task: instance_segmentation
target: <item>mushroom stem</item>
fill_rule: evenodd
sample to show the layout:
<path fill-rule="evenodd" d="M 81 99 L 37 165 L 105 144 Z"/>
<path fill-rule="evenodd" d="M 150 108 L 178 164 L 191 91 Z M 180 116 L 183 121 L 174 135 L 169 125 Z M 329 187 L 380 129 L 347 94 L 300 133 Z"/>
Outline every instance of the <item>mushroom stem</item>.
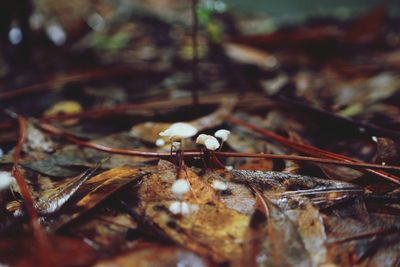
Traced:
<path fill-rule="evenodd" d="M 224 140 L 221 140 L 221 144 L 218 150 L 219 153 L 222 149 L 223 143 L 224 145 Z"/>
<path fill-rule="evenodd" d="M 221 169 L 225 169 L 225 167 L 219 160 L 216 156 L 215 153 L 215 151 L 211 151 L 211 155 L 213 163 L 219 168 Z"/>
<path fill-rule="evenodd" d="M 177 179 L 183 178 L 182 177 L 182 171 L 184 163 L 184 139 L 181 139 L 180 149 L 181 151 L 181 157 L 179 157 L 178 169 L 177 174 Z"/>

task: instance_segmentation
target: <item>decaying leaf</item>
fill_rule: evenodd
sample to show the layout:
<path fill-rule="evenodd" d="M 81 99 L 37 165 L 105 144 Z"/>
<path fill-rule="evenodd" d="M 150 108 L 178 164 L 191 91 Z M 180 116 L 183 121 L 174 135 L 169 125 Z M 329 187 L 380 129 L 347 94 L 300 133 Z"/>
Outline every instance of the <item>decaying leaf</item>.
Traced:
<path fill-rule="evenodd" d="M 93 168 L 87 170 L 76 177 L 72 177 L 65 181 L 57 182 L 53 184 L 54 187 L 48 189 L 43 192 L 36 193 L 39 197 L 35 203 L 35 207 L 40 214 L 44 215 L 53 213 L 59 210 L 77 191 L 83 183 L 85 183 L 98 168 L 100 166 L 100 162 L 98 165 Z M 14 212 L 14 216 L 19 216 L 23 214 L 21 207 Z"/>
<path fill-rule="evenodd" d="M 93 168 L 86 171 L 80 175 L 71 179 L 69 179 L 66 183 L 51 190 L 46 191 L 44 195 L 43 193 L 40 198 L 36 203 L 36 208 L 39 213 L 45 214 L 49 214 L 55 212 L 61 208 L 73 195 L 80 187 L 84 183 L 91 177 L 96 170 L 100 167 L 101 163 Z"/>
<path fill-rule="evenodd" d="M 242 253 L 242 246 L 244 235 L 248 226 L 249 221 L 249 217 L 227 207 L 220 199 L 216 191 L 205 181 L 189 168 L 186 169 L 187 178 L 191 185 L 191 191 L 181 200 L 191 204 L 192 209 L 189 215 L 181 216 L 174 215 L 169 211 L 169 207 L 172 201 L 176 201 L 176 197 L 170 191 L 171 186 L 176 178 L 176 167 L 172 164 L 161 160 L 158 166 L 158 171 L 145 177 L 139 191 L 139 202 L 136 212 L 145 216 L 146 220 L 165 233 L 169 238 L 201 255 L 219 262 L 225 262 L 240 258 Z"/>
<path fill-rule="evenodd" d="M 253 195 L 247 186 L 243 184 L 237 183 L 224 179 L 225 174 L 225 170 L 221 171 L 209 171 L 204 174 L 202 178 L 211 184 L 216 180 L 224 182 L 227 186 L 227 190 L 222 191 L 219 195 L 221 200 L 225 205 L 231 209 L 235 210 L 240 213 L 250 216 L 254 212 L 254 208 L 255 200 Z"/>
<path fill-rule="evenodd" d="M 334 263 L 341 266 L 396 266 L 398 259 L 398 255 L 400 254 L 399 227 L 396 216 L 380 215 L 368 216 L 368 220 L 359 221 L 356 216 L 349 214 L 341 214 L 341 216 L 333 216 L 325 217 L 324 223 L 329 227 L 328 236 L 332 236 L 327 242 L 329 250 L 328 258 Z M 386 254 L 386 258 L 382 257 Z"/>
<path fill-rule="evenodd" d="M 122 167 L 115 168 L 95 176 L 88 180 L 85 185 L 81 187 L 86 194 L 76 203 L 69 207 L 68 211 L 59 216 L 50 218 L 45 222 L 49 229 L 55 230 L 77 218 L 97 205 L 119 189 L 129 183 L 138 181 L 139 178 L 146 174 L 146 172 L 138 168 Z"/>
<path fill-rule="evenodd" d="M 280 208 L 271 202 L 268 198 L 264 197 L 257 193 L 257 207 L 255 212 L 252 217 L 250 230 L 247 235 L 246 248 L 247 263 L 256 266 L 313 266 L 309 252 L 306 249 L 302 239 L 296 227 Z"/>
<path fill-rule="evenodd" d="M 398 163 L 399 155 L 397 151 L 397 146 L 395 142 L 391 139 L 390 138 L 386 138 L 378 137 L 377 140 L 377 153 L 374 161 L 383 164 L 396 164 L 397 161 Z"/>
<path fill-rule="evenodd" d="M 99 252 L 110 254 L 113 254 L 123 250 L 132 248 L 136 245 L 137 239 L 136 235 L 141 232 L 138 223 L 125 212 L 120 210 L 118 205 L 115 203 L 107 204 L 95 213 L 91 213 L 72 224 L 66 231 L 73 236 L 84 240 Z"/>
<path fill-rule="evenodd" d="M 313 266 L 318 266 L 326 262 L 326 257 L 327 251 L 325 244 L 327 237 L 325 231 L 325 227 L 323 223 L 323 218 L 317 207 L 306 197 L 297 196 L 291 197 L 280 197 L 271 195 L 270 201 L 280 208 L 283 213 L 288 217 L 295 227 L 300 237 L 309 256 Z M 268 195 L 268 190 L 264 194 Z"/>
<path fill-rule="evenodd" d="M 51 107 L 44 112 L 45 117 L 46 116 L 53 116 L 65 114 L 71 114 L 78 113 L 82 111 L 82 107 L 79 102 L 73 101 L 61 101 L 56 103 Z M 71 119 L 63 121 L 63 125 L 69 126 L 77 124 L 80 121 L 76 119 Z"/>
<path fill-rule="evenodd" d="M 89 167 L 86 161 L 85 161 L 77 155 L 76 156 L 64 154 L 54 154 L 52 155 L 48 154 L 44 154 L 41 159 L 27 159 L 22 161 L 21 165 L 32 170 L 44 175 L 52 177 L 62 178 L 74 176 L 79 174 L 83 167 Z M 75 166 L 75 168 L 71 168 L 71 166 Z"/>
<path fill-rule="evenodd" d="M 270 171 L 259 171 L 237 170 L 232 170 L 230 173 L 232 179 L 237 182 L 248 183 L 255 186 L 261 190 L 268 190 L 269 193 L 295 194 L 302 195 L 310 195 L 327 192 L 341 192 L 339 191 L 348 192 L 361 193 L 364 191 L 359 187 L 349 183 L 331 180 L 327 180 L 319 178 L 295 174 L 286 173 Z M 306 193 L 308 189 L 310 192 Z"/>
<path fill-rule="evenodd" d="M 28 122 L 27 124 L 26 135 L 26 139 L 23 145 L 23 150 L 34 155 L 37 155 L 44 152 L 53 152 L 55 149 L 55 143 L 48 136 L 35 126 L 32 123 Z"/>

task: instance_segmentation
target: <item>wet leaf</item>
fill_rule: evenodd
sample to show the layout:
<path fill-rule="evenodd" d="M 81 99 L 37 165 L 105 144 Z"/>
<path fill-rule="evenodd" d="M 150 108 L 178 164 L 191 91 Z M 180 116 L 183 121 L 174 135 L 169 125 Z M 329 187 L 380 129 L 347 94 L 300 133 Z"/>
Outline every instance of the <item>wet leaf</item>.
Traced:
<path fill-rule="evenodd" d="M 378 137 L 377 140 L 377 153 L 375 157 L 375 162 L 376 162 L 384 164 L 396 164 L 398 161 L 399 157 L 396 144 L 392 139 L 388 138 Z"/>
<path fill-rule="evenodd" d="M 246 245 L 246 249 L 248 260 L 247 264 L 251 264 L 257 266 L 313 266 L 309 253 L 306 249 L 302 239 L 296 227 L 292 222 L 279 207 L 272 203 L 269 199 L 261 196 L 258 192 L 255 212 L 252 217 L 249 231 L 247 235 Z"/>
<path fill-rule="evenodd" d="M 41 174 L 52 177 L 57 177 L 61 178 L 73 176 L 78 175 L 82 168 L 85 166 L 89 167 L 86 161 L 78 156 L 63 154 L 50 155 L 46 154 L 39 160 L 25 159 L 21 164 L 25 167 L 35 171 Z M 77 168 L 71 168 L 71 166 L 75 166 Z"/>
<path fill-rule="evenodd" d="M 139 178 L 140 178 L 147 173 L 139 168 L 119 167 L 102 173 L 91 178 L 87 181 L 85 186 L 82 186 L 82 190 L 87 192 L 79 201 L 71 205 L 68 210 L 59 216 L 51 218 L 46 221 L 46 225 L 52 230 L 55 230 L 77 218 L 97 205 L 119 189 L 132 182 L 137 182 Z"/>
<path fill-rule="evenodd" d="M 100 162 L 97 166 L 84 172 L 80 175 L 69 179 L 64 183 L 60 185 L 60 184 L 56 187 L 51 190 L 48 190 L 43 193 L 35 204 L 35 206 L 39 213 L 44 214 L 49 214 L 58 211 L 74 194 L 80 187 L 84 183 L 91 177 L 96 170 L 100 167 L 101 163 Z"/>
<path fill-rule="evenodd" d="M 120 210 L 120 208 L 114 203 L 110 204 L 106 204 L 104 207 L 97 209 L 97 212 L 88 214 L 75 222 L 68 227 L 65 227 L 64 231 L 73 236 L 84 240 L 97 251 L 101 253 L 111 254 L 112 255 L 120 251 L 128 249 L 136 245 L 139 235 L 135 233 L 141 233 L 138 223 L 125 212 Z"/>
<path fill-rule="evenodd" d="M 216 191 L 206 182 L 189 168 L 186 170 L 187 178 L 191 185 L 191 191 L 181 200 L 192 205 L 192 210 L 189 215 L 181 216 L 176 216 L 169 211 L 169 205 L 177 198 L 170 191 L 171 186 L 176 178 L 176 167 L 168 162 L 160 161 L 158 168 L 158 172 L 152 174 L 144 178 L 143 183 L 139 191 L 140 200 L 138 212 L 143 212 L 147 220 L 158 227 L 171 239 L 197 253 L 218 262 L 223 262 L 240 259 L 242 252 L 242 244 L 245 232 L 249 221 L 249 217 L 228 208 L 220 199 Z"/>
<path fill-rule="evenodd" d="M 48 136 L 35 126 L 31 123 L 29 121 L 27 124 L 26 135 L 26 139 L 22 147 L 24 151 L 30 153 L 34 155 L 42 155 L 39 153 L 48 152 L 53 152 L 55 149 L 55 145 L 53 141 Z"/>
<path fill-rule="evenodd" d="M 52 116 L 66 114 L 72 114 L 81 112 L 83 110 L 81 105 L 77 102 L 73 101 L 61 101 L 56 103 L 51 107 L 44 112 L 45 117 L 46 116 Z M 71 119 L 63 121 L 63 125 L 69 126 L 77 124 L 80 121 L 76 119 Z"/>

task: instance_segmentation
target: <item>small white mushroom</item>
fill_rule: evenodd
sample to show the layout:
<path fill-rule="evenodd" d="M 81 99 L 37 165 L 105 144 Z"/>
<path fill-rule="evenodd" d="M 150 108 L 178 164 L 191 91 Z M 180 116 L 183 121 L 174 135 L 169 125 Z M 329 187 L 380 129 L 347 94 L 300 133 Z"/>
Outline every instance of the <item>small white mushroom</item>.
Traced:
<path fill-rule="evenodd" d="M 218 149 L 220 145 L 217 139 L 213 136 L 204 134 L 201 134 L 197 137 L 196 142 L 197 144 L 201 144 L 206 146 L 206 148 L 210 150 L 214 150 Z"/>
<path fill-rule="evenodd" d="M 172 185 L 171 190 L 173 194 L 180 198 L 184 196 L 190 189 L 190 183 L 185 179 L 177 179 Z"/>
<path fill-rule="evenodd" d="M 204 143 L 204 144 L 208 150 L 210 150 L 214 151 L 220 147 L 220 145 L 218 141 L 215 137 L 211 136 L 211 137 L 206 139 Z"/>
<path fill-rule="evenodd" d="M 227 184 L 223 182 L 218 180 L 214 180 L 211 185 L 214 189 L 220 191 L 224 191 L 228 189 L 228 188 Z"/>
<path fill-rule="evenodd" d="M 190 208 L 189 204 L 185 202 L 181 202 L 181 213 L 182 215 L 186 215 L 190 214 Z"/>
<path fill-rule="evenodd" d="M 208 138 L 212 137 L 211 135 L 201 134 L 197 137 L 196 142 L 198 144 L 204 145 L 204 143 Z"/>
<path fill-rule="evenodd" d="M 375 136 L 373 136 L 371 137 L 372 141 L 373 141 L 377 143 L 378 142 L 378 138 Z"/>
<path fill-rule="evenodd" d="M 171 203 L 169 207 L 169 211 L 175 215 L 181 214 L 184 215 L 188 215 L 191 213 L 198 211 L 199 207 L 197 204 L 190 204 L 186 202 L 175 201 Z"/>
<path fill-rule="evenodd" d="M 164 131 L 159 133 L 160 136 L 167 137 L 172 140 L 180 140 L 184 138 L 189 138 L 197 134 L 198 130 L 193 126 L 191 124 L 179 122 L 173 124 L 167 129 Z"/>
<path fill-rule="evenodd" d="M 228 137 L 229 136 L 231 132 L 229 130 L 223 129 L 219 129 L 221 130 L 216 131 L 214 135 L 215 137 L 220 138 L 223 142 L 227 141 Z"/>
<path fill-rule="evenodd" d="M 181 213 L 182 207 L 181 208 L 182 204 L 181 206 L 182 203 L 178 201 L 175 201 L 171 203 L 169 207 L 169 211 L 174 214 L 176 215 Z"/>
<path fill-rule="evenodd" d="M 161 138 L 160 138 L 156 140 L 155 145 L 159 147 L 164 146 L 165 145 L 165 141 Z"/>
<path fill-rule="evenodd" d="M 10 172 L 2 171 L 0 171 L 0 191 L 9 188 L 14 182 L 15 184 L 15 179 Z"/>

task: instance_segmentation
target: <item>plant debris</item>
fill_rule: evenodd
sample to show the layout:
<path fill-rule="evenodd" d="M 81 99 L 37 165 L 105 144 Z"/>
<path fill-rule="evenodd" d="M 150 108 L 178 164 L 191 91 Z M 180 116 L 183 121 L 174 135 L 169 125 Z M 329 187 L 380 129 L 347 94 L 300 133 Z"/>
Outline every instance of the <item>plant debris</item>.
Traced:
<path fill-rule="evenodd" d="M 75 1 L 64 3 L 52 0 L 0 4 L 0 233 L 0 266 L 360 266 L 399 266 L 400 262 L 400 70 L 400 21 L 384 4 L 362 14 L 354 14 L 346 19 L 335 17 L 306 18 L 303 22 L 286 25 L 272 16 L 245 16 L 230 9 L 231 2 L 217 0 L 187 1 Z"/>

